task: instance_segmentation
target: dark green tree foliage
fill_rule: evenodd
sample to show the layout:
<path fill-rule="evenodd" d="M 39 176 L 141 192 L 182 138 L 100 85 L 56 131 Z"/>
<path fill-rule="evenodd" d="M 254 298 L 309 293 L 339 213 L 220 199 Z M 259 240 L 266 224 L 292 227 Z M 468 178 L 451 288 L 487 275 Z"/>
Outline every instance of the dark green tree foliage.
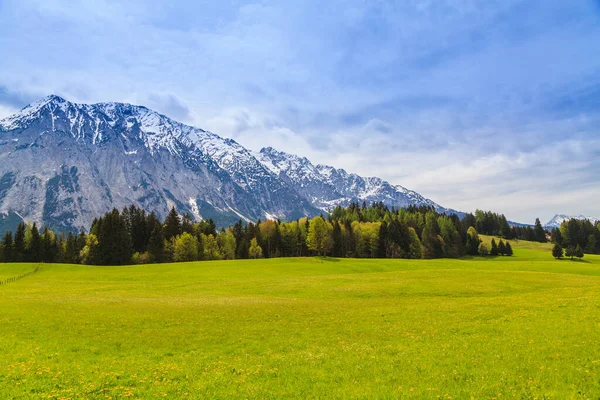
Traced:
<path fill-rule="evenodd" d="M 566 257 L 570 257 L 572 260 L 575 256 L 575 246 L 571 245 L 570 245 L 566 247 L 565 255 Z"/>
<path fill-rule="evenodd" d="M 571 220 L 563 222 L 560 228 L 559 233 L 555 235 L 558 243 L 560 243 L 563 248 L 573 247 L 573 251 L 579 245 L 586 253 L 593 254 L 600 254 L 600 228 L 599 230 L 600 224 L 595 226 L 588 220 L 569 219 Z"/>
<path fill-rule="evenodd" d="M 496 256 L 500 253 L 498 251 L 498 247 L 496 242 L 494 238 L 492 238 L 491 242 L 490 255 L 492 256 Z"/>
<path fill-rule="evenodd" d="M 501 240 L 500 239 L 498 246 L 498 254 L 501 255 L 506 255 L 506 248 L 505 243 Z"/>
<path fill-rule="evenodd" d="M 57 261 L 59 256 L 59 240 L 55 237 L 54 233 L 50 231 L 47 227 L 45 227 L 42 234 L 41 241 L 41 261 L 48 263 L 52 263 Z"/>
<path fill-rule="evenodd" d="M 19 262 L 24 261 L 25 251 L 25 223 L 19 223 L 16 230 L 14 237 L 13 254 L 13 261 Z"/>
<path fill-rule="evenodd" d="M 184 215 L 181 221 L 181 226 L 182 232 L 189 233 L 193 233 L 193 225 L 192 218 L 189 214 L 185 214 L 187 215 Z"/>
<path fill-rule="evenodd" d="M 39 231 L 35 222 L 34 222 L 30 230 L 31 236 L 30 243 L 29 241 L 28 247 L 26 244 L 26 256 L 24 259 L 25 261 L 36 262 L 41 261 L 42 255 L 42 240 Z"/>
<path fill-rule="evenodd" d="M 13 241 L 12 232 L 9 231 L 5 233 L 5 234 L 2 241 L 2 253 L 3 251 L 2 257 L 5 262 L 10 262 L 15 261 L 13 255 Z"/>
<path fill-rule="evenodd" d="M 150 256 L 151 261 L 158 263 L 164 262 L 165 258 L 165 239 L 163 234 L 163 230 L 159 222 L 156 222 L 150 236 L 148 243 L 147 250 Z"/>
<path fill-rule="evenodd" d="M 472 255 L 478 255 L 478 251 L 480 243 L 481 242 L 479 238 L 478 233 L 475 228 L 472 226 L 468 228 L 467 232 L 467 236 L 465 248 L 466 248 L 467 254 Z"/>
<path fill-rule="evenodd" d="M 552 249 L 552 254 L 556 259 L 560 259 L 563 257 L 564 253 L 563 249 L 559 243 L 555 243 L 555 244 Z"/>
<path fill-rule="evenodd" d="M 332 253 L 333 257 L 343 257 L 343 240 L 342 233 L 340 225 L 337 221 L 333 221 L 332 239 L 333 241 Z M 381 231 L 380 236 L 381 238 Z"/>
<path fill-rule="evenodd" d="M 131 239 L 126 222 L 117 209 L 113 209 L 113 211 L 108 213 L 103 217 L 98 220 L 98 247 L 97 258 L 93 264 L 106 265 L 124 265 L 130 263 L 133 252 L 133 248 L 131 243 Z"/>
<path fill-rule="evenodd" d="M 505 250 L 504 254 L 507 256 L 512 256 L 513 254 L 513 250 L 511 245 L 508 241 L 507 243 L 506 241 Z"/>
<path fill-rule="evenodd" d="M 535 241 L 544 243 L 545 241 L 546 243 L 546 233 L 542 226 L 540 221 L 537 217 L 535 221 L 534 231 Z"/>
<path fill-rule="evenodd" d="M 582 259 L 584 256 L 584 252 L 580 245 L 577 245 L 574 252 L 574 256 L 580 259 Z"/>
<path fill-rule="evenodd" d="M 165 220 L 163 233 L 166 240 L 169 240 L 179 235 L 183 232 L 182 227 L 181 221 L 174 207 L 172 207 L 168 215 Z"/>

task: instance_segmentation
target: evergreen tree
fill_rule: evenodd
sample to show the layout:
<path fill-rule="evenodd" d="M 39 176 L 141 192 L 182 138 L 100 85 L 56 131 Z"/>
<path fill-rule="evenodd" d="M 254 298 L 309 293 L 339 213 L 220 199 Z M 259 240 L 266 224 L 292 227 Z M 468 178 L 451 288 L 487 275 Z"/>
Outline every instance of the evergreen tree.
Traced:
<path fill-rule="evenodd" d="M 467 233 L 466 250 L 468 255 L 477 255 L 480 242 L 481 242 L 479 238 L 477 230 L 472 226 L 468 228 Z"/>
<path fill-rule="evenodd" d="M 48 263 L 52 263 L 57 261 L 59 250 L 57 241 L 56 237 L 52 231 L 45 227 L 42 234 L 41 239 L 41 261 Z"/>
<path fill-rule="evenodd" d="M 597 253 L 597 242 L 596 238 L 594 234 L 590 234 L 588 237 L 587 244 L 585 250 L 586 253 L 591 254 Z"/>
<path fill-rule="evenodd" d="M 13 261 L 18 262 L 24 261 L 25 251 L 25 224 L 22 222 L 18 224 L 14 237 L 13 250 Z"/>
<path fill-rule="evenodd" d="M 172 207 L 164 223 L 164 228 L 163 233 L 166 240 L 169 240 L 181 234 L 182 232 L 182 225 L 179 216 L 176 211 L 174 207 Z"/>
<path fill-rule="evenodd" d="M 159 263 L 164 262 L 165 254 L 165 239 L 163 234 L 163 230 L 159 222 L 157 222 L 152 230 L 148 243 L 147 249 L 150 256 L 150 261 L 155 263 Z"/>
<path fill-rule="evenodd" d="M 506 248 L 505 243 L 501 240 L 500 239 L 498 246 L 498 254 L 501 255 L 506 255 Z"/>
<path fill-rule="evenodd" d="M 125 220 L 121 215 L 117 209 L 113 209 L 112 211 L 106 214 L 103 218 L 99 219 L 99 226 L 97 238 L 98 242 L 98 260 L 100 265 L 122 265 L 130 263 L 133 250 L 129 233 Z"/>
<path fill-rule="evenodd" d="M 584 256 L 584 252 L 581 246 L 578 244 L 576 247 L 574 252 L 574 256 L 580 259 L 582 259 Z"/>
<path fill-rule="evenodd" d="M 543 243 L 547 242 L 546 241 L 546 233 L 542 226 L 539 218 L 536 218 L 535 222 L 534 231 L 535 241 Z"/>
<path fill-rule="evenodd" d="M 332 253 L 333 257 L 343 257 L 343 242 L 342 233 L 340 225 L 337 221 L 333 221 L 332 240 L 333 240 Z"/>
<path fill-rule="evenodd" d="M 188 214 L 187 214 L 182 218 L 181 225 L 182 232 L 186 232 L 191 234 L 193 232 L 192 225 L 192 217 Z"/>
<path fill-rule="evenodd" d="M 41 261 L 42 253 L 42 240 L 36 223 L 34 222 L 30 230 L 31 236 L 30 242 L 26 248 L 26 253 L 25 260 L 32 262 L 37 262 Z"/>
<path fill-rule="evenodd" d="M 13 240 L 12 233 L 13 232 L 9 231 L 5 233 L 5 234 L 2 241 L 3 251 L 3 258 L 5 262 L 10 262 L 15 261 L 13 255 Z"/>
<path fill-rule="evenodd" d="M 513 250 L 511 245 L 507 240 L 505 247 L 505 255 L 510 256 L 514 255 L 513 254 Z"/>
<path fill-rule="evenodd" d="M 492 238 L 491 242 L 490 255 L 493 256 L 497 256 L 498 254 L 498 247 L 496 242 L 494 238 Z"/>
<path fill-rule="evenodd" d="M 559 243 L 555 243 L 552 250 L 552 254 L 556 259 L 560 259 L 563 257 L 564 253 L 563 249 Z"/>
<path fill-rule="evenodd" d="M 79 254 L 82 249 L 78 249 L 77 239 L 70 231 L 66 240 L 64 256 L 64 262 L 69 263 L 79 263 Z"/>
<path fill-rule="evenodd" d="M 566 257 L 570 257 L 572 260 L 574 256 L 575 258 L 575 250 L 576 250 L 575 246 L 571 245 L 569 245 L 566 250 L 565 253 Z"/>

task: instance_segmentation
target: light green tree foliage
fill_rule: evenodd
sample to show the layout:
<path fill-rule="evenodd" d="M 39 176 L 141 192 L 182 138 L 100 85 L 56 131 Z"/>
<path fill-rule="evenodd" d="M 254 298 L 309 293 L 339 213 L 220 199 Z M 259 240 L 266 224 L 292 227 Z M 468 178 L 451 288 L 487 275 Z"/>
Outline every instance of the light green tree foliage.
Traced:
<path fill-rule="evenodd" d="M 479 246 L 478 248 L 478 252 L 480 256 L 485 256 L 489 255 L 489 251 L 487 246 L 486 244 L 482 242 Z"/>
<path fill-rule="evenodd" d="M 186 232 L 185 232 L 175 238 L 173 244 L 173 258 L 175 262 L 195 261 L 199 259 L 199 254 L 198 249 L 199 245 L 198 241 L 196 237 Z"/>
<path fill-rule="evenodd" d="M 379 222 L 362 222 L 354 221 L 352 224 L 352 230 L 356 241 L 357 255 L 359 257 L 374 257 L 377 251 L 379 244 L 379 234 L 381 223 Z"/>
<path fill-rule="evenodd" d="M 420 240 L 414 228 L 410 227 L 408 228 L 409 236 L 409 252 L 408 257 L 412 259 L 419 259 L 423 258 L 423 248 Z"/>
<path fill-rule="evenodd" d="M 309 250 L 317 252 L 318 255 L 325 255 L 330 249 L 332 245 L 332 241 L 330 232 L 330 228 L 327 223 L 322 217 L 319 216 L 312 219 L 310 223 L 306 242 Z"/>
<path fill-rule="evenodd" d="M 85 246 L 83 248 L 80 253 L 80 258 L 83 264 L 94 264 L 95 260 L 97 249 L 99 243 L 97 237 L 93 234 L 89 234 L 87 237 Z"/>
<path fill-rule="evenodd" d="M 220 249 L 216 238 L 211 234 L 207 235 L 201 234 L 201 239 L 204 250 L 204 259 L 209 260 L 219 260 L 223 259 L 223 255 Z"/>
<path fill-rule="evenodd" d="M 228 230 L 220 232 L 217 239 L 218 243 L 223 259 L 230 260 L 235 259 L 236 245 L 236 240 L 230 228 Z"/>
<path fill-rule="evenodd" d="M 249 257 L 254 259 L 261 258 L 263 253 L 261 247 L 259 246 L 256 238 L 252 238 L 250 242 L 249 253 Z"/>

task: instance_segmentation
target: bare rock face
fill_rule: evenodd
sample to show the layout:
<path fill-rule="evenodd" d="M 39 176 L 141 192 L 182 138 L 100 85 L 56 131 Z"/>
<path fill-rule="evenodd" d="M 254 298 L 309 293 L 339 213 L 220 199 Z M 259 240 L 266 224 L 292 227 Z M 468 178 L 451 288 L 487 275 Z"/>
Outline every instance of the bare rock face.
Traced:
<path fill-rule="evenodd" d="M 188 213 L 196 219 L 211 218 L 219 225 L 228 225 L 240 219 L 247 221 L 269 218 L 294 219 L 304 216 L 312 216 L 338 205 L 346 205 L 352 201 L 381 201 L 388 206 L 428 205 L 445 210 L 416 193 L 376 178 L 363 178 L 332 167 L 313 165 L 307 160 L 268 148 L 255 155 L 234 141 L 203 130 L 182 124 L 144 107 L 121 103 L 75 104 L 56 96 L 49 96 L 26 107 L 18 113 L 0 121 L 0 228 L 12 225 L 22 219 L 51 227 L 58 231 L 73 231 L 89 228 L 93 219 L 115 207 L 120 209 L 133 203 L 164 218 L 172 205 L 181 213 Z"/>

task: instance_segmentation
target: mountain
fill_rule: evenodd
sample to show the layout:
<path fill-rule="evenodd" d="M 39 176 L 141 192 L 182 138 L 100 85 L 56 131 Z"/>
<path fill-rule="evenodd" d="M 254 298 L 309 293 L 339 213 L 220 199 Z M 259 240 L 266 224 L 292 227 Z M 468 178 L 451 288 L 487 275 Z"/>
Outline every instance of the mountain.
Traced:
<path fill-rule="evenodd" d="M 181 213 L 190 213 L 195 219 L 213 218 L 218 225 L 228 225 L 241 218 L 247 221 L 269 218 L 294 219 L 307 215 L 312 216 L 338 205 L 346 205 L 351 201 L 380 201 L 390 206 L 427 205 L 442 211 L 452 212 L 414 192 L 376 178 L 364 178 L 333 167 L 312 164 L 307 159 L 265 148 L 255 154 L 234 141 L 204 130 L 185 125 L 144 107 L 120 103 L 76 104 L 57 96 L 49 96 L 26 107 L 18 113 L 0 121 L 0 222 L 13 224 L 19 219 L 34 221 L 60 231 L 87 229 L 94 218 L 113 208 L 135 204 L 164 217 L 172 205 Z"/>
<path fill-rule="evenodd" d="M 546 229 L 559 228 L 563 222 L 572 219 L 572 218 L 582 220 L 586 219 L 591 221 L 594 223 L 600 221 L 600 218 L 591 217 L 582 215 L 576 216 L 572 216 L 561 214 L 556 214 L 552 219 L 547 222 L 544 226 Z"/>
<path fill-rule="evenodd" d="M 439 205 L 415 192 L 398 185 L 393 185 L 377 177 L 364 177 L 325 165 L 313 165 L 308 159 L 276 150 L 271 147 L 261 149 L 256 156 L 266 167 L 308 200 L 316 207 L 324 211 L 330 210 L 336 206 L 346 206 L 353 202 L 365 202 L 369 204 L 375 202 L 380 202 L 398 207 L 404 207 L 413 205 L 434 207 L 438 212 L 457 213 L 457 211 L 444 208 Z"/>

